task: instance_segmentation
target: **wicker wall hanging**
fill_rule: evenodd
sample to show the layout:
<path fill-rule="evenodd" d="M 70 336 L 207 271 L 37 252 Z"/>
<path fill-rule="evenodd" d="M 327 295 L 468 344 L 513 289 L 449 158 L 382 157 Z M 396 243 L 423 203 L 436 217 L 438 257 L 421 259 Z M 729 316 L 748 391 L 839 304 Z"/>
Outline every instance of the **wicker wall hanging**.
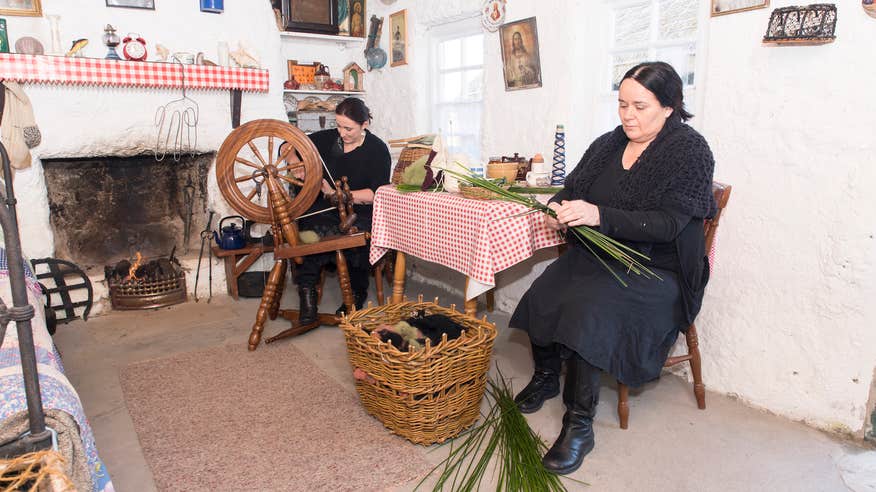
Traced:
<path fill-rule="evenodd" d="M 835 38 L 835 30 L 837 15 L 836 5 L 830 4 L 813 4 L 806 6 L 794 6 L 775 9 L 771 15 L 767 31 L 763 39 L 763 43 L 776 44 L 812 45 L 833 42 Z"/>

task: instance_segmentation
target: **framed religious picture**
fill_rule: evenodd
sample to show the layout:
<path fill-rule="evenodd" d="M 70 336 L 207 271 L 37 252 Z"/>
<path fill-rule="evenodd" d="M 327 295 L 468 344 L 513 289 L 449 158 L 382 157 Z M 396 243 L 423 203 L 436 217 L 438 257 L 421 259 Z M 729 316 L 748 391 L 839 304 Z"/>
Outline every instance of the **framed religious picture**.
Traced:
<path fill-rule="evenodd" d="M 402 10 L 390 15 L 390 43 L 391 49 L 390 66 L 397 66 L 408 64 L 407 46 L 407 27 L 406 10 Z"/>
<path fill-rule="evenodd" d="M 350 18 L 350 36 L 357 37 L 365 37 L 366 31 L 365 25 L 366 11 L 366 5 L 365 0 L 350 0 L 350 8 L 349 12 Z"/>
<path fill-rule="evenodd" d="M 146 9 L 155 10 L 155 5 L 154 0 L 105 0 L 108 7 L 120 7 L 131 8 Z"/>
<path fill-rule="evenodd" d="M 500 38 L 505 85 L 506 91 L 535 88 L 542 86 L 536 18 L 532 17 L 502 25 L 500 29 Z"/>
<path fill-rule="evenodd" d="M 32 16 L 37 17 L 42 15 L 40 0 L 0 0 L 0 15 L 27 16 Z"/>
<path fill-rule="evenodd" d="M 758 9 L 765 8 L 769 5 L 769 0 L 711 0 L 711 17 Z"/>

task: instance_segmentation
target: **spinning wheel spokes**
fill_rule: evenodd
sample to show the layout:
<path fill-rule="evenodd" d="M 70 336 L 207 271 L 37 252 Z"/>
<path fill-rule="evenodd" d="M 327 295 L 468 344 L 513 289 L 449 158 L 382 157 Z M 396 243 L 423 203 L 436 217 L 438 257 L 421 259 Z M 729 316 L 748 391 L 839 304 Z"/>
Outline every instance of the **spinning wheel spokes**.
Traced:
<path fill-rule="evenodd" d="M 247 123 L 232 131 L 223 143 L 217 155 L 216 173 L 220 191 L 236 212 L 251 220 L 271 224 L 273 216 L 268 205 L 268 188 L 279 194 L 288 205 L 288 213 L 292 218 L 297 217 L 307 210 L 318 195 L 322 179 L 322 172 L 319 156 L 315 147 L 305 134 L 290 124 L 277 120 L 256 120 Z M 290 143 L 277 158 L 272 160 L 277 144 L 274 140 Z M 285 182 L 300 187 L 293 198 L 288 195 Z"/>

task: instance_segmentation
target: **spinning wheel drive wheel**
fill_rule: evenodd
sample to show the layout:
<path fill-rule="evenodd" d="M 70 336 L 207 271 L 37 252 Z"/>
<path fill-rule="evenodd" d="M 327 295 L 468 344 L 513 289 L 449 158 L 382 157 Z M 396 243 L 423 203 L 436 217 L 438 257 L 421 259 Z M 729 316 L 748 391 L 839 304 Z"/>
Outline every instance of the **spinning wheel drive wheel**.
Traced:
<path fill-rule="evenodd" d="M 287 210 L 291 218 L 296 218 L 306 211 L 315 200 L 321 188 L 322 178 L 322 166 L 317 149 L 308 137 L 293 125 L 279 120 L 263 119 L 245 123 L 231 132 L 218 151 L 216 170 L 219 189 L 227 202 L 241 215 L 255 222 L 271 224 L 274 220 L 269 204 L 269 186 L 283 194 L 291 204 Z M 289 183 L 300 187 L 294 196 L 290 196 L 287 190 Z M 279 147 L 284 141 L 289 143 L 282 155 L 278 155 Z"/>

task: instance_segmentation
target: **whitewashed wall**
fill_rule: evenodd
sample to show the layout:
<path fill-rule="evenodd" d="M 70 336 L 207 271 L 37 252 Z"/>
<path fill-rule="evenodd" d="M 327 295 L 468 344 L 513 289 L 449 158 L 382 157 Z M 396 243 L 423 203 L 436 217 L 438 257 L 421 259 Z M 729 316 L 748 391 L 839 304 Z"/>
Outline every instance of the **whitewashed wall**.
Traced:
<path fill-rule="evenodd" d="M 699 319 L 705 380 L 710 390 L 737 395 L 751 404 L 822 428 L 859 433 L 864 429 L 876 362 L 876 306 L 870 299 L 876 298 L 874 227 L 876 223 L 876 175 L 873 130 L 876 125 L 876 102 L 867 82 L 876 79 L 876 66 L 866 61 L 876 41 L 876 21 L 863 13 L 857 0 L 838 1 L 837 41 L 822 47 L 765 47 L 760 43 L 772 8 L 792 5 L 790 1 L 774 1 L 769 9 L 704 19 L 706 29 L 705 64 L 702 111 L 693 122 L 710 141 L 717 160 L 716 179 L 734 185 L 733 196 L 718 233 L 718 262 Z M 498 34 L 485 35 L 485 114 L 482 122 L 484 155 L 539 152 L 551 156 L 554 125 L 564 123 L 567 129 L 567 165 L 573 166 L 591 140 L 608 129 L 596 125 L 607 60 L 609 17 L 603 2 L 518 0 L 508 4 L 508 21 L 537 16 L 544 88 L 504 92 Z M 383 135 L 405 136 L 428 131 L 428 31 L 431 25 L 475 12 L 480 1 L 447 2 L 446 8 L 411 0 L 400 0 L 389 7 L 370 4 L 381 16 L 407 7 L 412 30 L 409 66 L 385 69 L 374 75 L 369 100 L 379 117 L 374 126 Z M 543 251 L 534 260 L 500 273 L 497 305 L 511 311 L 536 275 L 553 259 L 553 252 Z M 444 277 L 452 288 L 461 288 L 460 279 L 438 267 L 414 261 L 414 268 L 425 278 Z"/>
<path fill-rule="evenodd" d="M 876 39 L 876 20 L 867 16 L 856 0 L 838 0 L 837 40 L 829 45 L 806 47 L 765 47 L 760 44 L 770 14 L 768 9 L 718 17 L 711 20 L 703 130 L 716 154 L 718 179 L 734 186 L 730 205 L 719 231 L 717 265 L 700 315 L 705 378 L 711 389 L 737 394 L 758 406 L 826 428 L 859 431 L 868 415 L 866 405 L 876 364 L 876 279 L 876 194 L 876 145 L 873 137 L 876 124 L 876 101 L 867 82 L 876 79 L 876 66 L 869 62 Z M 773 1 L 771 7 L 794 5 L 786 1 Z"/>

